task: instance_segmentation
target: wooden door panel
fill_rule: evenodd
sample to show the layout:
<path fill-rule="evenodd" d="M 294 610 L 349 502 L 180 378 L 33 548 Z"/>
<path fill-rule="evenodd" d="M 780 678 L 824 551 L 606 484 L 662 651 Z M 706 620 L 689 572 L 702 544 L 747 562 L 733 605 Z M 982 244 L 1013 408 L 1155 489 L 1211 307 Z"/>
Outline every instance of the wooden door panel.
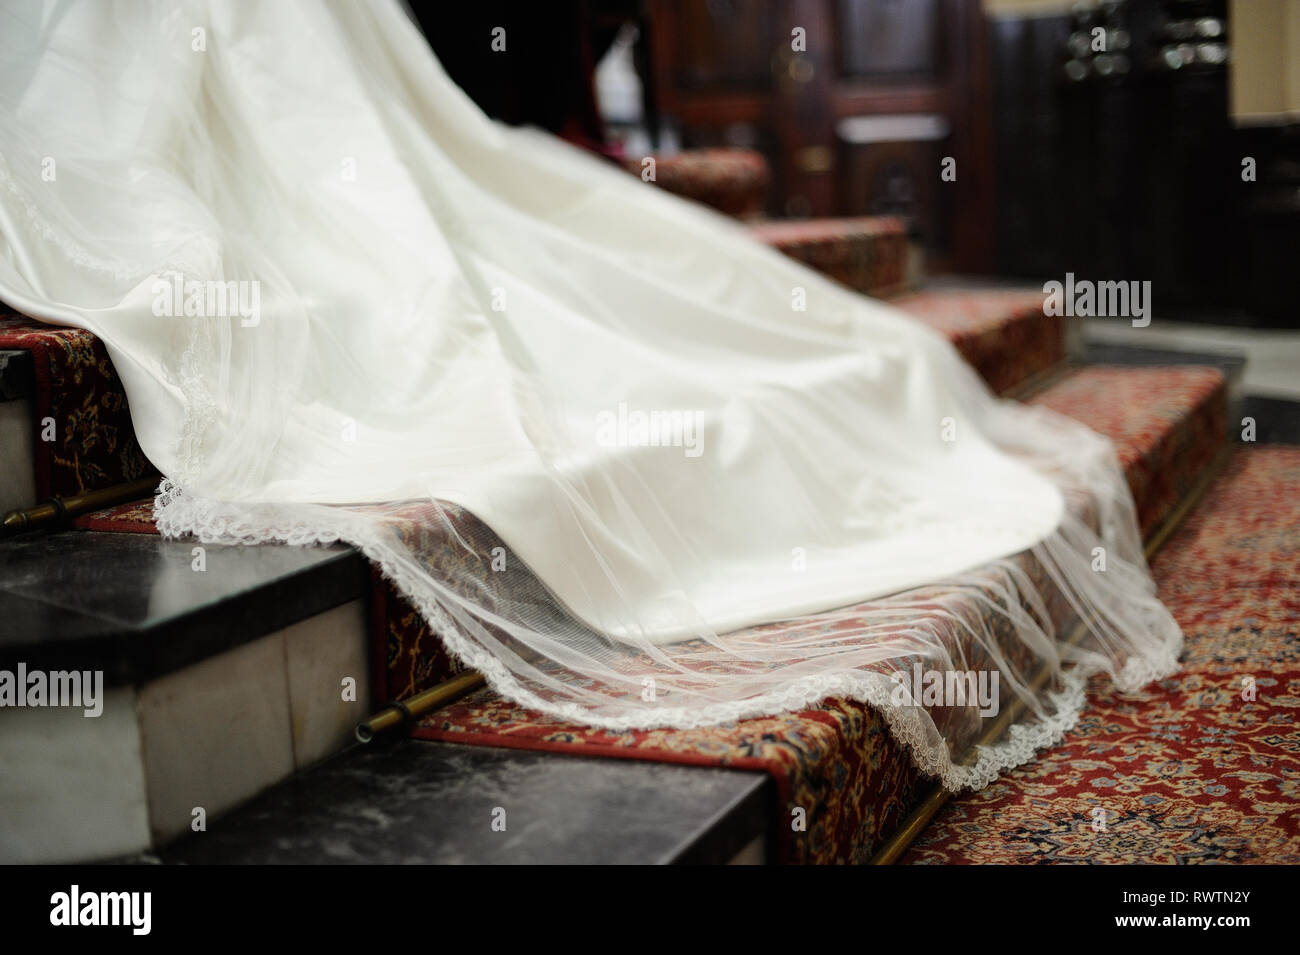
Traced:
<path fill-rule="evenodd" d="M 779 5 L 765 0 L 672 0 L 675 36 L 670 39 L 676 45 L 675 81 L 683 90 L 729 89 L 763 90 L 771 87 L 771 64 L 773 21 Z"/>
<path fill-rule="evenodd" d="M 868 77 L 878 80 L 901 74 L 938 79 L 944 72 L 941 60 L 942 54 L 941 0 L 838 0 L 838 19 L 840 42 L 840 67 L 843 75 L 850 77 Z"/>
<path fill-rule="evenodd" d="M 956 268 L 977 272 L 988 267 L 991 244 L 991 176 L 987 65 L 980 0 L 649 0 L 656 93 L 665 113 L 681 122 L 686 145 L 726 143 L 735 129 L 744 126 L 772 164 L 771 211 L 797 217 L 901 211 L 915 222 L 931 253 Z M 866 144 L 841 140 L 836 129 L 846 118 L 931 113 L 945 118 L 952 133 L 942 140 Z M 940 181 L 940 159 L 957 157 L 958 184 Z M 807 47 L 792 49 L 792 30 L 801 29 Z"/>

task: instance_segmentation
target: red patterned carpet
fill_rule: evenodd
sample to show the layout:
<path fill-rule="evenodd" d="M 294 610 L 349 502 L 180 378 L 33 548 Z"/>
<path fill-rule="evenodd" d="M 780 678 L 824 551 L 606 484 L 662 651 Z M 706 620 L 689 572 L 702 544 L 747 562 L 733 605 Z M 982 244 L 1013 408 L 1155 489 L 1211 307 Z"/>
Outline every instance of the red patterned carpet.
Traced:
<path fill-rule="evenodd" d="M 912 864 L 1011 863 L 1245 863 L 1300 864 L 1300 493 L 1300 448 L 1262 447 L 1239 451 L 1202 503 L 1153 563 L 1161 594 L 1185 630 L 1187 645 L 1182 673 L 1139 695 L 1124 698 L 1096 684 L 1085 716 L 1058 746 L 981 791 L 953 799 L 937 816 L 902 861 Z"/>
<path fill-rule="evenodd" d="M 792 833 L 789 826 L 778 826 L 780 859 L 798 863 L 867 862 L 930 786 L 869 705 L 834 699 L 805 711 L 699 730 L 639 731 L 617 734 L 569 724 L 528 711 L 483 689 L 435 712 L 417 724 L 415 736 L 429 739 L 597 756 L 722 766 L 767 771 L 776 782 L 782 820 L 801 807 L 807 811 L 807 830 Z M 1058 402 L 1056 387 L 1034 399 L 1048 405 L 1067 404 L 1071 415 L 1114 439 L 1131 486 L 1138 487 L 1151 472 L 1166 475 L 1161 487 L 1172 489 L 1190 486 L 1196 474 L 1223 443 L 1223 375 L 1210 368 L 1088 368 L 1077 374 L 1098 387 L 1079 388 L 1066 379 L 1071 400 Z M 1157 523 L 1177 501 L 1162 494 L 1143 494 L 1138 505 L 1158 512 L 1142 515 L 1144 525 Z M 390 649 L 390 659 L 401 665 L 406 655 Z"/>
<path fill-rule="evenodd" d="M 949 338 L 967 360 L 996 392 L 1005 392 L 1058 365 L 1066 358 L 1065 318 L 1043 315 L 1042 294 L 1008 289 L 920 290 L 889 301 Z"/>
<path fill-rule="evenodd" d="M 753 150 L 736 148 L 685 150 L 674 156 L 656 155 L 654 159 L 655 171 L 654 181 L 659 187 L 677 195 L 710 206 L 719 211 L 738 218 L 751 218 L 760 215 L 766 202 L 771 176 L 769 166 L 762 154 Z M 644 172 L 643 157 L 635 156 L 624 160 L 623 165 L 632 174 L 642 176 Z"/>
<path fill-rule="evenodd" d="M 767 772 L 775 780 L 782 819 L 798 808 L 806 811 L 806 829 L 778 826 L 780 857 L 788 863 L 867 862 L 930 786 L 886 729 L 883 720 L 866 704 L 833 699 L 805 711 L 694 731 L 644 731 L 616 734 L 563 723 L 507 702 L 488 690 L 481 690 L 421 720 L 415 736 L 455 742 L 562 752 L 580 755 L 721 766 Z M 1056 402 L 1054 387 L 1034 400 L 1047 404 L 1070 404 L 1070 414 L 1114 439 L 1131 485 L 1137 487 L 1150 472 L 1168 475 L 1167 490 L 1186 486 L 1223 441 L 1223 375 L 1208 368 L 1090 368 L 1077 373 L 1103 388 L 1078 388 L 1068 379 L 1057 387 L 1070 389 L 1070 402 Z M 377 699 L 408 695 L 450 675 L 449 659 L 427 626 L 379 580 L 372 615 Z M 148 501 L 87 515 L 76 522 L 86 529 L 152 532 Z M 1163 495 L 1144 495 L 1139 501 L 1145 523 L 1156 523 L 1177 500 Z"/>
<path fill-rule="evenodd" d="M 890 217 L 859 217 L 801 220 L 773 220 L 750 225 L 750 234 L 788 256 L 853 289 L 878 297 L 889 297 L 903 292 L 911 279 L 908 268 L 909 252 L 908 235 L 903 220 Z M 1042 318 L 1042 296 L 1036 302 L 1038 315 Z"/>
<path fill-rule="evenodd" d="M 90 333 L 77 329 L 49 326 L 10 312 L 0 302 L 0 348 L 31 352 L 35 377 L 33 445 L 37 499 L 74 495 L 156 474 L 136 441 L 124 390 L 102 343 Z M 53 435 L 45 433 L 48 424 Z"/>

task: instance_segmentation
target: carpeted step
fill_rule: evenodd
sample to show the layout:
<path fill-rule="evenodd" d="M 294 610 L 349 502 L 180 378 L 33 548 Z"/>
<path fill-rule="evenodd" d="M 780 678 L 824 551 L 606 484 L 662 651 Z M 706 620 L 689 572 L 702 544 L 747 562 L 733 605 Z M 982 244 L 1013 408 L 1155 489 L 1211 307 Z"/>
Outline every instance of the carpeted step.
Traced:
<path fill-rule="evenodd" d="M 1214 459 L 1226 435 L 1227 392 L 1224 374 L 1216 368 L 1201 366 L 1147 367 L 1091 366 L 1067 377 L 1031 400 L 1072 417 L 1113 440 L 1135 500 L 1140 527 L 1145 536 L 1154 530 L 1189 492 L 1195 480 Z"/>
<path fill-rule="evenodd" d="M 1066 319 L 1044 314 L 1041 292 L 986 286 L 957 286 L 911 291 L 917 280 L 903 221 L 885 217 L 762 222 L 750 226 L 753 235 L 789 256 L 858 291 L 884 299 L 949 338 L 963 356 L 998 393 L 1014 390 L 1059 365 L 1066 357 Z"/>
<path fill-rule="evenodd" d="M 83 330 L 51 326 L 4 310 L 0 304 L 0 513 L 52 497 L 85 493 L 156 474 L 135 439 L 125 393 L 101 342 Z M 1063 319 L 1042 315 L 1041 297 L 1031 293 L 984 289 L 948 289 L 906 295 L 893 303 L 950 338 L 963 355 L 998 392 L 1019 387 L 1061 362 L 1065 352 Z M 876 266 L 866 265 L 893 239 L 904 240 L 896 219 L 816 220 L 806 223 L 765 225 L 770 242 L 834 275 L 838 253 L 817 251 L 823 247 L 861 245 L 867 250 L 845 255 L 868 273 Z M 883 288 L 893 283 L 900 267 L 895 261 L 867 283 Z"/>
<path fill-rule="evenodd" d="M 1042 294 L 1031 291 L 978 287 L 919 291 L 894 298 L 889 302 L 949 338 L 968 363 L 974 367 L 994 391 L 1003 393 L 1020 388 L 1060 365 L 1066 358 L 1066 329 L 1063 317 L 1044 315 Z"/>
<path fill-rule="evenodd" d="M 769 773 L 777 784 L 781 807 L 776 826 L 787 862 L 867 861 L 931 785 L 917 773 L 904 749 L 890 735 L 882 719 L 866 704 L 834 699 L 808 710 L 707 729 L 608 733 L 541 716 L 484 689 L 422 720 L 415 731 L 420 738 L 588 755 L 752 769 Z M 1131 483 L 1141 486 L 1148 463 L 1175 470 L 1201 468 L 1223 444 L 1223 376 L 1214 369 L 1088 369 L 1041 394 L 1037 401 L 1082 419 L 1114 440 Z M 1144 524 L 1160 520 L 1170 505 L 1157 494 L 1142 503 Z M 1187 487 L 1197 474 L 1161 475 L 1160 487 Z M 807 831 L 793 832 L 787 821 L 801 809 L 806 813 Z M 942 632 L 960 640 L 960 624 Z"/>
<path fill-rule="evenodd" d="M 754 150 L 731 148 L 712 148 L 686 151 L 672 156 L 629 157 L 622 162 L 628 171 L 678 196 L 705 204 L 723 213 L 739 218 L 751 218 L 760 216 L 766 203 L 771 176 L 767 160 Z"/>
<path fill-rule="evenodd" d="M 920 279 L 920 258 L 909 242 L 904 222 L 892 217 L 831 218 L 760 221 L 771 177 L 768 163 L 760 153 L 746 149 L 716 148 L 685 151 L 673 156 L 632 157 L 624 160 L 625 169 L 676 195 L 708 206 L 729 215 L 752 221 L 751 230 L 755 237 L 797 260 L 858 291 L 880 297 L 894 296 L 914 286 Z"/>
<path fill-rule="evenodd" d="M 89 332 L 52 326 L 10 312 L 0 305 L 0 443 L 0 510 L 27 506 L 51 496 L 71 496 L 142 478 L 156 473 L 140 449 L 133 430 L 125 392 L 101 342 Z"/>
<path fill-rule="evenodd" d="M 859 292 L 883 299 L 948 337 L 964 357 L 999 394 L 1016 388 L 1060 364 L 1066 356 L 1066 329 L 1064 317 L 1045 315 L 1041 292 L 984 285 L 965 287 L 958 285 L 916 291 L 920 270 L 902 220 L 888 216 L 757 222 L 749 227 L 753 235 L 781 252 Z"/>
<path fill-rule="evenodd" d="M 857 217 L 798 220 L 776 220 L 753 223 L 749 228 L 753 236 L 788 256 L 859 292 L 882 298 L 898 295 L 919 282 L 919 262 L 914 259 L 904 224 L 900 219 L 889 217 Z"/>
<path fill-rule="evenodd" d="M 1101 683 L 1093 687 L 1093 707 L 1059 745 L 983 790 L 955 797 L 941 810 L 902 860 L 911 864 L 1030 864 L 1053 863 L 1130 864 L 1300 864 L 1300 738 L 1295 727 L 1300 719 L 1300 495 L 1300 447 L 1243 446 L 1193 514 L 1152 562 L 1159 592 L 1184 630 L 1187 645 L 1181 672 L 1134 696 L 1119 696 Z"/>

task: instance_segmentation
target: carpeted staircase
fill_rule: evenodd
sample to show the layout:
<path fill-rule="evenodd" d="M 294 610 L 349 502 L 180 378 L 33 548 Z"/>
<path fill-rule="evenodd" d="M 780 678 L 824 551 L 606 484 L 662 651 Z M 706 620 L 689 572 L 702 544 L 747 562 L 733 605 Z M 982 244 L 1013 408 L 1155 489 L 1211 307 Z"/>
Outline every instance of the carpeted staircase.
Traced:
<path fill-rule="evenodd" d="M 416 735 L 428 739 L 763 770 L 774 776 L 785 819 L 806 818 L 806 831 L 780 826 L 781 858 L 796 862 L 867 862 L 930 788 L 874 711 L 864 703 L 834 700 L 805 711 L 704 730 L 606 733 L 533 714 L 485 689 L 438 711 L 417 724 Z M 1226 393 L 1222 374 L 1210 368 L 1088 368 L 1067 375 L 1032 398 L 1086 423 L 1115 442 L 1136 495 L 1142 526 L 1154 526 L 1166 519 L 1223 446 Z M 964 631 L 954 625 L 951 640 L 961 647 Z M 995 618 L 974 601 L 970 613 Z"/>
<path fill-rule="evenodd" d="M 1238 451 L 1194 513 L 1152 561 L 1160 591 L 1186 633 L 1182 672 L 1132 697 L 1120 696 L 1099 682 L 1092 687 L 1093 706 L 1060 744 L 984 789 L 951 800 L 901 860 L 909 864 L 1009 864 L 1062 863 L 1191 864 L 1240 863 L 1300 864 L 1300 757 L 1297 734 L 1300 717 L 1300 545 L 1300 448 L 1274 446 Z"/>
<path fill-rule="evenodd" d="M 460 672 L 428 627 L 379 575 L 346 547 L 300 553 L 285 547 L 204 548 L 154 537 L 148 497 L 83 514 L 71 527 L 0 542 L 0 616 L 11 622 L 0 642 L 0 667 L 102 667 L 118 703 L 112 721 L 87 721 L 63 711 L 0 712 L 0 763 L 20 768 L 0 778 L 0 812 L 13 822 L 0 837 L 0 861 L 103 858 L 162 844 L 196 828 L 197 810 L 213 820 L 262 790 L 345 748 L 352 725 L 383 702 L 407 698 Z M 992 387 L 1073 416 L 1114 440 L 1148 536 L 1171 520 L 1226 447 L 1229 382 L 1211 367 L 1069 366 L 1065 320 L 1043 316 L 1041 294 L 985 287 L 912 290 L 905 230 L 897 220 L 851 219 L 752 224 L 756 237 L 860 290 L 884 296 L 949 337 Z M 776 859 L 798 862 L 870 861 L 932 790 L 868 706 L 832 699 L 811 710 L 706 730 L 611 734 L 568 725 L 523 710 L 483 688 L 418 721 L 417 738 L 486 746 L 734 769 L 769 775 L 777 792 L 766 843 Z M 131 433 L 125 396 L 101 345 L 88 335 L 8 315 L 0 318 L 0 477 L 5 508 L 98 490 L 152 474 Z M 658 163 L 658 184 L 738 214 L 756 211 L 754 163 L 744 158 L 726 166 Z M 749 185 L 726 184 L 737 174 Z"/>

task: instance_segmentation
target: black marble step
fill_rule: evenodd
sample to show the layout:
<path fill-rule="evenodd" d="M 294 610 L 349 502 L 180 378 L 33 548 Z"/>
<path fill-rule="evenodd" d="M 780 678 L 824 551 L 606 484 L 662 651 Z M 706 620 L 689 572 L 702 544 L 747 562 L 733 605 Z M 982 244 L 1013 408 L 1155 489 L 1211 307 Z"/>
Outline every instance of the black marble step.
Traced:
<path fill-rule="evenodd" d="M 199 832 L 188 835 L 155 854 L 120 861 L 158 861 L 183 864 L 454 863 L 514 863 L 586 864 L 623 863 L 723 863 L 734 860 L 762 861 L 776 811 L 775 785 L 766 773 L 565 755 L 402 739 L 393 743 L 356 747 L 273 788 Z M 504 810 L 504 832 L 492 827 Z"/>
<path fill-rule="evenodd" d="M 204 570 L 195 570 L 194 541 L 166 540 L 154 535 L 71 530 L 48 535 L 30 534 L 0 544 L 0 669 L 12 669 L 20 660 L 30 669 L 103 669 L 106 685 L 138 684 L 233 648 L 360 597 L 367 591 L 368 571 L 362 555 L 349 547 L 230 546 L 204 546 Z"/>

